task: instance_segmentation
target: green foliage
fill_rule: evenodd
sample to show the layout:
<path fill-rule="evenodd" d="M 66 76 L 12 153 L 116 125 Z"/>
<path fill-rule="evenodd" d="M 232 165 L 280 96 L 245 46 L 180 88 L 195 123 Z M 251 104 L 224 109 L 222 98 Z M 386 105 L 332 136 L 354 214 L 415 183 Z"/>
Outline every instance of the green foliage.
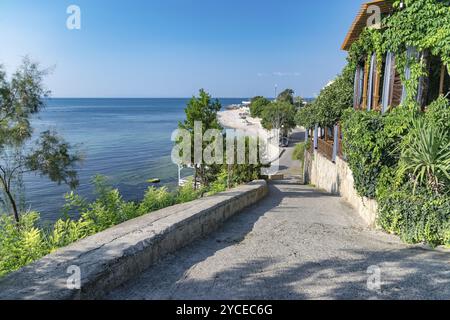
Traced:
<path fill-rule="evenodd" d="M 158 188 L 150 187 L 145 194 L 143 200 L 140 204 L 138 209 L 139 215 L 142 215 L 154 211 L 173 205 L 175 202 L 175 198 L 165 187 L 157 189 Z"/>
<path fill-rule="evenodd" d="M 314 127 L 318 122 L 318 118 L 316 114 L 316 110 L 315 105 L 312 103 L 298 110 L 295 117 L 295 121 L 298 126 L 301 126 L 307 129 L 310 129 Z"/>
<path fill-rule="evenodd" d="M 409 174 L 414 181 L 414 193 L 417 186 L 425 186 L 436 193 L 440 193 L 446 188 L 450 187 L 450 136 L 444 128 L 434 125 L 428 125 L 423 117 L 414 120 L 410 131 L 401 144 L 401 154 L 399 166 L 399 174 Z"/>
<path fill-rule="evenodd" d="M 355 41 L 350 49 L 348 58 L 349 64 L 349 68 L 354 72 L 357 66 L 361 59 L 368 58 L 375 52 L 377 59 L 377 64 L 378 68 L 381 68 L 383 60 L 383 55 L 385 54 L 386 50 L 383 44 L 384 38 L 383 40 L 384 29 L 373 29 L 366 28 L 360 35 L 357 41 Z"/>
<path fill-rule="evenodd" d="M 177 192 L 175 196 L 175 202 L 178 204 L 192 201 L 201 197 L 203 191 L 204 190 L 200 189 L 195 190 L 193 180 L 188 180 L 188 182 L 183 186 L 178 188 Z"/>
<path fill-rule="evenodd" d="M 404 240 L 412 243 L 426 242 L 432 245 L 450 244 L 450 200 L 449 196 L 450 148 L 450 102 L 442 96 L 428 106 L 426 113 L 421 113 L 416 99 L 420 77 L 427 76 L 425 60 L 407 56 L 407 47 L 413 47 L 418 52 L 426 52 L 439 57 L 448 68 L 450 64 L 450 12 L 449 1 L 428 0 L 403 0 L 404 8 L 399 8 L 400 0 L 395 0 L 394 12 L 383 19 L 381 30 L 365 29 L 349 51 L 349 68 L 353 70 L 362 59 L 367 59 L 371 54 L 376 53 L 379 68 L 384 54 L 389 51 L 394 52 L 396 59 L 396 67 L 406 88 L 407 96 L 402 105 L 385 116 L 370 112 L 359 112 L 349 111 L 343 118 L 344 149 L 355 180 L 355 187 L 361 196 L 375 197 L 379 204 L 379 223 L 387 231 L 401 235 Z M 309 112 L 303 110 L 306 124 L 314 124 Z M 410 78 L 406 79 L 405 70 L 408 65 L 410 72 Z"/>
<path fill-rule="evenodd" d="M 450 199 L 448 196 L 437 195 L 422 189 L 418 192 L 413 194 L 410 186 L 406 186 L 401 189 L 392 188 L 378 199 L 379 209 L 379 224 L 386 231 L 400 235 L 405 242 L 412 243 L 417 243 L 424 242 L 434 246 L 442 244 L 449 245 Z"/>
<path fill-rule="evenodd" d="M 425 114 L 425 118 L 428 125 L 437 127 L 441 128 L 445 131 L 450 135 L 450 101 L 442 96 L 441 95 L 438 99 L 433 102 L 428 106 Z"/>
<path fill-rule="evenodd" d="M 250 112 L 252 117 L 256 118 L 260 118 L 265 107 L 271 103 L 267 98 L 261 96 L 257 96 L 257 97 L 252 98 L 250 106 Z"/>
<path fill-rule="evenodd" d="M 35 225 L 39 219 L 39 215 L 34 212 L 23 214 L 21 221 L 17 224 L 12 216 L 0 216 L 0 277 L 8 273 L 32 262 L 48 253 L 49 249 L 46 243 L 44 232 Z"/>
<path fill-rule="evenodd" d="M 305 155 L 305 151 L 307 151 L 311 146 L 311 142 L 309 139 L 308 141 L 300 143 L 298 143 L 295 147 L 292 155 L 292 159 L 301 161 L 303 163 Z"/>
<path fill-rule="evenodd" d="M 450 221 L 450 197 L 444 192 L 449 186 L 447 175 L 449 158 L 448 131 L 449 122 L 442 122 L 437 114 L 446 109 L 447 103 L 433 105 L 430 114 L 417 112 L 410 108 L 400 107 L 385 115 L 374 112 L 365 112 L 347 111 L 343 119 L 344 151 L 353 174 L 356 189 L 360 195 L 377 199 L 379 206 L 379 225 L 389 232 L 398 234 L 406 241 L 411 243 L 426 242 L 432 245 L 449 244 L 448 229 Z"/>
<path fill-rule="evenodd" d="M 343 149 L 348 159 L 348 163 L 352 171 L 356 189 L 359 195 L 373 198 L 375 194 L 378 177 L 384 164 L 383 156 L 386 156 L 386 150 L 383 149 L 378 138 L 379 134 L 383 129 L 383 119 L 379 112 L 361 112 L 347 111 L 342 125 L 344 138 L 343 143 Z"/>
<path fill-rule="evenodd" d="M 279 94 L 276 100 L 281 103 L 287 103 L 293 105 L 294 105 L 294 91 L 291 89 L 287 89 L 285 90 Z"/>
<path fill-rule="evenodd" d="M 295 118 L 296 111 L 293 105 L 286 102 L 281 102 L 277 101 L 270 104 L 265 108 L 262 114 L 262 119 L 261 123 L 264 128 L 268 130 L 277 129 L 284 131 L 283 134 L 296 127 Z"/>
<path fill-rule="evenodd" d="M 299 96 L 298 96 L 294 98 L 294 105 L 297 110 L 299 110 L 299 109 L 304 107 L 307 103 L 306 100 Z"/>
<path fill-rule="evenodd" d="M 301 162 L 301 171 L 303 172 L 304 167 L 305 163 L 305 152 L 311 148 L 311 142 L 309 139 L 308 141 L 300 143 L 298 143 L 295 147 L 293 152 L 292 157 L 293 160 L 297 160 Z"/>
<path fill-rule="evenodd" d="M 59 184 L 64 183 L 68 185 L 73 189 L 77 187 L 79 183 L 76 170 L 75 169 L 76 164 L 80 162 L 83 158 L 78 154 L 70 154 L 71 147 L 63 138 L 58 136 L 56 132 L 44 131 L 41 135 L 36 144 L 37 148 L 32 153 L 27 156 L 26 165 L 31 171 L 39 172 L 43 175 L 48 176 L 53 181 Z"/>
<path fill-rule="evenodd" d="M 129 220 L 175 204 L 179 204 L 192 201 L 201 197 L 204 193 L 212 195 L 226 190 L 230 172 L 232 176 L 232 186 L 253 180 L 258 178 L 259 167 L 253 166 L 251 170 L 245 165 L 235 165 L 231 172 L 224 165 L 218 177 L 208 188 L 195 189 L 192 181 L 172 192 L 164 187 L 159 189 L 152 187 L 148 189 L 140 203 L 128 202 L 123 199 L 118 190 L 111 187 L 105 176 L 95 176 L 92 181 L 95 188 L 96 200 L 89 204 L 85 199 L 71 192 L 66 195 L 66 203 L 63 208 L 62 218 L 56 221 L 52 226 L 42 227 L 38 213 L 34 212 L 23 214 L 18 225 L 12 216 L 0 215 L 0 277 L 18 269 L 60 248 Z M 74 215 L 80 216 L 77 220 L 70 217 Z"/>
<path fill-rule="evenodd" d="M 194 129 L 194 122 L 201 122 L 203 125 L 202 129 L 204 134 L 208 129 L 222 129 L 217 119 L 217 112 L 219 112 L 221 108 L 221 104 L 217 99 L 213 101 L 211 97 L 205 90 L 200 89 L 198 97 L 192 97 L 185 109 L 186 119 L 183 123 L 179 122 L 179 126 L 181 129 L 185 129 L 193 133 Z"/>
<path fill-rule="evenodd" d="M 358 192 L 360 196 L 365 196 L 371 198 L 375 197 L 379 177 L 385 167 L 392 168 L 397 167 L 400 156 L 400 148 L 398 147 L 402 140 L 409 130 L 412 122 L 417 113 L 407 108 L 396 108 L 391 112 L 383 115 L 376 111 L 362 112 L 351 110 L 346 111 L 341 123 L 343 132 L 343 150 L 347 157 L 348 163 L 353 173 L 355 184 L 355 188 Z"/>
<path fill-rule="evenodd" d="M 354 76 L 351 68 L 347 67 L 334 81 L 322 89 L 318 97 L 309 105 L 299 110 L 295 118 L 297 124 L 306 128 L 312 128 L 316 123 L 323 127 L 330 127 L 337 123 L 344 111 L 353 105 L 353 88 Z"/>
<path fill-rule="evenodd" d="M 402 81 L 406 88 L 407 95 L 405 103 L 412 107 L 415 101 L 420 77 L 427 75 L 425 64 L 414 57 L 407 58 L 406 52 L 408 47 L 414 47 L 418 52 L 427 51 L 435 56 L 439 56 L 448 69 L 450 62 L 450 9 L 448 1 L 430 0 L 405 0 L 403 9 L 399 8 L 401 0 L 396 0 L 394 5 L 395 9 L 393 13 L 382 20 L 383 28 L 379 30 L 375 29 L 365 29 L 357 40 L 352 46 L 349 53 L 349 64 L 354 68 L 361 59 L 366 58 L 373 53 L 377 54 L 378 68 L 382 65 L 383 54 L 389 51 L 395 53 L 397 70 L 400 74 Z M 406 80 L 405 73 L 406 66 L 410 67 L 410 78 Z"/>
<path fill-rule="evenodd" d="M 450 9 L 448 1 L 428 0 L 404 0 L 404 8 L 400 10 L 396 10 L 386 21 L 386 31 L 383 38 L 386 48 L 394 52 L 400 52 L 408 46 L 416 47 L 420 51 L 427 49 L 431 50 L 432 55 L 441 56 L 446 65 L 450 65 Z M 396 0 L 395 7 L 399 8 L 400 0 Z"/>
<path fill-rule="evenodd" d="M 212 183 L 208 189 L 207 194 L 208 195 L 210 196 L 227 190 L 229 174 L 228 170 L 224 167 L 221 171 L 216 180 Z"/>
<path fill-rule="evenodd" d="M 11 80 L 7 81 L 5 73 L 0 66 L 0 189 L 4 196 L 1 200 L 7 211 L 13 213 L 17 224 L 20 220 L 19 209 L 16 199 L 18 195 L 23 174 L 27 172 L 34 172 L 48 177 L 59 184 L 66 183 L 73 189 L 78 185 L 77 173 L 75 168 L 82 158 L 77 154 L 72 152 L 72 147 L 54 132 L 47 131 L 42 133 L 33 150 L 27 147 L 27 143 L 31 138 L 33 130 L 31 126 L 31 117 L 39 112 L 44 106 L 44 99 L 49 94 L 44 88 L 43 79 L 47 72 L 40 70 L 38 65 L 25 58 L 20 68 L 12 75 Z"/>
<path fill-rule="evenodd" d="M 195 153 L 193 149 L 195 144 L 194 141 L 194 134 L 195 122 L 200 122 L 202 125 L 202 137 L 208 129 L 214 129 L 222 130 L 223 129 L 219 123 L 217 117 L 217 112 L 219 112 L 221 108 L 221 103 L 217 100 L 212 100 L 211 96 L 205 91 L 201 89 L 198 97 L 192 97 L 185 109 L 186 119 L 184 122 L 180 122 L 178 126 L 181 129 L 189 131 L 191 135 L 192 156 L 191 160 L 191 164 L 194 164 L 195 175 L 194 179 L 195 187 L 197 186 L 198 177 L 202 186 L 208 186 L 211 181 L 214 181 L 215 176 L 220 169 L 220 167 L 216 165 L 211 165 L 207 166 L 203 163 L 199 164 L 195 164 L 195 158 L 194 160 Z M 204 142 L 202 150 L 204 150 L 208 143 Z"/>
<path fill-rule="evenodd" d="M 232 187 L 255 180 L 260 178 L 261 171 L 264 166 L 263 164 L 265 156 L 265 146 L 263 145 L 263 141 L 251 136 L 235 137 L 235 145 L 242 145 L 245 149 L 245 156 L 241 159 L 238 154 L 238 148 L 235 148 L 232 162 L 227 158 L 215 183 L 215 188 L 222 191 L 223 187 Z M 250 159 L 250 153 L 251 147 L 255 147 L 256 150 L 251 150 L 257 153 L 256 159 Z M 234 164 L 227 164 L 231 162 Z"/>
<path fill-rule="evenodd" d="M 27 56 L 20 67 L 12 76 L 10 81 L 7 81 L 6 74 L 0 64 L 0 146 L 13 145 L 21 145 L 23 142 L 31 137 L 32 131 L 31 125 L 29 121 L 30 116 L 39 112 L 45 106 L 42 98 L 48 96 L 49 92 L 44 89 L 43 80 L 47 72 L 40 69 L 38 64 L 31 62 Z"/>

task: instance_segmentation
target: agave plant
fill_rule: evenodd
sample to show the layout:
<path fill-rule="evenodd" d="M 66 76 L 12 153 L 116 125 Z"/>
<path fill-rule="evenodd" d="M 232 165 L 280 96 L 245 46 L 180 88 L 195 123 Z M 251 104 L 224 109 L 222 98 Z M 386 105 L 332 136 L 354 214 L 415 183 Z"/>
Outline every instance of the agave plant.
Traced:
<path fill-rule="evenodd" d="M 450 180 L 450 140 L 447 132 L 441 127 L 427 124 L 421 117 L 413 121 L 411 129 L 409 133 L 405 138 L 400 146 L 401 152 L 399 169 L 401 173 L 409 175 L 414 181 L 414 193 L 416 190 L 417 186 L 425 186 L 437 193 L 441 193 L 444 189 L 448 189 Z"/>

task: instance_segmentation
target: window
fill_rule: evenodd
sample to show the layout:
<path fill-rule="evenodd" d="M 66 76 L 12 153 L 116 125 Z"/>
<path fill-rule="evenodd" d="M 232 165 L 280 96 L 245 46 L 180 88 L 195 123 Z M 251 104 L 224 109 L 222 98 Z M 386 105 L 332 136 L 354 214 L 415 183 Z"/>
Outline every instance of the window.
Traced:
<path fill-rule="evenodd" d="M 354 109 L 356 110 L 360 109 L 361 106 L 363 102 L 364 79 L 364 72 L 365 66 L 364 61 L 360 61 L 360 62 L 357 67 L 355 75 L 354 88 Z"/>
<path fill-rule="evenodd" d="M 428 61 L 429 65 L 428 70 L 429 74 L 428 81 L 425 82 L 424 95 L 422 106 L 427 106 L 439 97 L 441 88 L 442 65 L 440 57 L 430 56 Z"/>
<path fill-rule="evenodd" d="M 428 77 L 421 78 L 419 88 L 419 93 L 418 100 L 423 109 L 430 104 L 438 98 L 442 94 L 445 96 L 449 97 L 450 95 L 446 95 L 450 92 L 450 77 L 448 71 L 446 67 L 442 62 L 441 58 L 430 54 L 426 52 L 423 57 L 427 67 L 428 73 Z"/>
<path fill-rule="evenodd" d="M 447 67 L 443 65 L 442 68 L 442 73 L 441 78 L 442 84 L 441 93 L 449 99 L 450 99 L 450 75 Z"/>

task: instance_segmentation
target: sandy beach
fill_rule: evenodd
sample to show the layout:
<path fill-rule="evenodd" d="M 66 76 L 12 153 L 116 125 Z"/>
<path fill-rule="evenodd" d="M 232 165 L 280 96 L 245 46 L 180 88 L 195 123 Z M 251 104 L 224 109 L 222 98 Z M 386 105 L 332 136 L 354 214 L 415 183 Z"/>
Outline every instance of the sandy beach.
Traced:
<path fill-rule="evenodd" d="M 268 132 L 262 127 L 260 119 L 254 118 L 248 116 L 245 120 L 241 118 L 239 114 L 244 112 L 242 108 L 237 110 L 228 110 L 222 111 L 218 113 L 218 119 L 221 125 L 226 128 L 236 129 L 241 131 L 250 136 L 257 136 L 258 134 L 263 137 L 267 136 Z"/>

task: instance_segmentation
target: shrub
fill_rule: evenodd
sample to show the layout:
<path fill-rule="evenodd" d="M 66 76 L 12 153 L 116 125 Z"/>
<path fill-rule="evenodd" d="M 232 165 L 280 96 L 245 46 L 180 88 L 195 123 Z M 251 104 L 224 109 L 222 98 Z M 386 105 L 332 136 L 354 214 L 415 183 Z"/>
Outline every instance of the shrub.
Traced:
<path fill-rule="evenodd" d="M 407 108 L 400 107 L 387 114 L 383 115 L 376 111 L 362 112 L 351 110 L 346 111 L 342 120 L 343 136 L 343 150 L 346 155 L 355 180 L 355 188 L 360 196 L 364 196 L 375 199 L 378 180 L 384 168 L 385 167 L 396 168 L 398 164 L 400 155 L 400 148 L 398 148 L 403 136 L 408 132 L 410 125 L 416 113 Z"/>
<path fill-rule="evenodd" d="M 110 187 L 104 177 L 96 176 L 93 180 L 97 197 L 95 201 L 90 203 L 72 192 L 66 195 L 66 203 L 63 208 L 63 217 L 47 228 L 41 227 L 39 214 L 34 212 L 23 214 L 19 224 L 17 224 L 12 216 L 0 215 L 0 277 L 8 273 L 16 270 L 48 254 L 57 249 L 65 246 L 128 220 L 174 204 L 193 200 L 201 196 L 202 190 L 194 190 L 192 184 L 179 188 L 176 193 L 171 193 L 165 188 L 149 188 L 140 204 L 124 201 L 118 190 Z M 76 213 L 81 217 L 77 220 L 69 217 Z"/>
<path fill-rule="evenodd" d="M 304 107 L 298 110 L 295 117 L 295 121 L 297 125 L 306 128 L 304 129 L 308 129 L 312 128 L 318 123 L 316 114 L 316 110 L 314 104 L 309 104 Z"/>
<path fill-rule="evenodd" d="M 18 270 L 19 268 L 32 262 L 49 253 L 49 246 L 46 244 L 44 231 L 36 226 L 39 219 L 39 214 L 35 212 L 31 212 L 22 215 L 20 223 L 17 225 L 14 219 L 9 216 L 0 216 L 0 277 L 12 271 Z"/>
<path fill-rule="evenodd" d="M 224 167 L 220 173 L 217 178 L 209 187 L 207 191 L 207 195 L 210 196 L 221 192 L 226 191 L 228 183 L 228 170 Z"/>
<path fill-rule="evenodd" d="M 175 203 L 179 204 L 182 203 L 189 202 L 199 198 L 202 194 L 204 190 L 200 189 L 195 190 L 193 183 L 193 180 L 188 180 L 188 181 L 184 186 L 180 187 L 176 193 L 175 198 Z"/>
<path fill-rule="evenodd" d="M 301 165 L 301 171 L 302 173 L 304 169 L 305 153 L 306 151 L 310 149 L 311 145 L 311 141 L 310 140 L 300 143 L 298 143 L 295 147 L 292 155 L 292 159 L 300 161 Z"/>
<path fill-rule="evenodd" d="M 355 184 L 355 188 L 360 196 L 364 196 L 372 198 L 375 197 L 376 188 L 378 176 L 380 175 L 383 165 L 383 157 L 386 153 L 380 145 L 379 134 L 383 129 L 383 123 L 382 116 L 377 112 L 356 112 L 352 110 L 345 113 L 343 124 L 343 150 L 347 157 L 349 166 L 352 170 Z"/>
<path fill-rule="evenodd" d="M 409 243 L 417 243 L 424 242 L 434 246 L 442 244 L 449 244 L 450 203 L 450 198 L 445 196 L 432 194 L 424 189 L 417 193 L 413 194 L 410 187 L 405 187 L 400 190 L 391 189 L 390 192 L 385 193 L 378 199 L 379 209 L 379 224 L 386 231 L 400 235 L 403 240 Z"/>
<path fill-rule="evenodd" d="M 403 140 L 401 147 L 401 154 L 399 170 L 399 174 L 409 174 L 414 181 L 414 192 L 417 186 L 425 186 L 436 193 L 442 192 L 450 183 L 450 136 L 445 129 L 434 124 L 427 124 L 424 118 L 420 117 L 414 121 L 411 129 L 409 133 Z"/>
<path fill-rule="evenodd" d="M 260 96 L 259 96 L 252 98 L 250 106 L 250 112 L 252 117 L 257 118 L 261 117 L 262 115 L 262 113 L 265 107 L 271 103 L 269 100 L 264 97 Z"/>
<path fill-rule="evenodd" d="M 141 215 L 167 207 L 172 205 L 176 203 L 174 195 L 169 192 L 165 187 L 159 189 L 152 187 L 150 187 L 145 194 L 144 198 L 140 204 L 138 209 L 139 215 Z"/>
<path fill-rule="evenodd" d="M 449 134 L 450 134 L 450 101 L 442 96 L 441 96 L 429 105 L 425 114 L 426 123 L 431 126 L 435 126 L 441 128 Z"/>

